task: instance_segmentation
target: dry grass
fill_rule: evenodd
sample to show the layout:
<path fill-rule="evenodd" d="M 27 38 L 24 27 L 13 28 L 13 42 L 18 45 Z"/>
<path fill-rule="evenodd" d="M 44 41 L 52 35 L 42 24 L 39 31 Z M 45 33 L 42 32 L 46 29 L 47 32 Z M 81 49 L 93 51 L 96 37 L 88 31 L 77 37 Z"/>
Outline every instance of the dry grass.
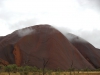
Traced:
<path fill-rule="evenodd" d="M 100 72 L 78 72 L 80 73 L 76 72 L 71 72 L 72 73 L 70 74 L 70 72 L 52 72 L 51 74 L 49 73 L 47 73 L 44 75 L 100 75 Z M 11 75 L 42 75 L 42 73 L 35 72 L 31 72 L 27 74 L 21 73 L 23 74 L 21 74 L 18 72 L 16 73 L 11 73 L 10 74 Z M 9 74 L 9 73 L 5 72 L 1 72 L 3 73 L 0 73 L 0 75 L 9 75 Z"/>

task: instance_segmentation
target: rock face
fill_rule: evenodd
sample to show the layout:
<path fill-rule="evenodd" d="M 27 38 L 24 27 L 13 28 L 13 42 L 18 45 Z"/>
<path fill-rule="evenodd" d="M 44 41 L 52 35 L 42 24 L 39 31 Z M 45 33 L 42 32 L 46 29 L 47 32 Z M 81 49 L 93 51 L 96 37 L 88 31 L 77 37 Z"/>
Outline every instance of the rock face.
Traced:
<path fill-rule="evenodd" d="M 97 51 L 96 50 L 93 46 L 89 44 L 90 45 L 84 44 L 86 45 L 81 45 L 79 44 L 77 48 L 77 44 L 74 44 L 74 42 L 70 41 L 60 32 L 56 29 L 49 25 L 38 25 L 34 26 L 22 29 L 16 31 L 11 34 L 8 35 L 1 38 L 0 39 L 0 62 L 6 65 L 11 64 L 17 64 L 19 66 L 26 65 L 33 66 L 37 66 L 39 68 L 43 68 L 45 63 L 46 67 L 47 68 L 52 69 L 54 70 L 59 68 L 63 70 L 69 69 L 70 68 L 83 69 L 85 68 L 94 69 L 98 67 L 99 67 L 99 58 L 98 54 L 95 54 L 100 51 L 95 52 Z M 85 50 L 86 48 L 91 48 L 89 49 Z M 88 54 L 89 51 L 92 54 Z M 75 43 L 77 43 L 76 40 Z M 80 47 L 81 46 L 83 47 Z M 81 49 L 82 48 L 84 49 Z"/>
<path fill-rule="evenodd" d="M 100 50 L 98 49 L 97 49 L 89 43 L 83 39 L 75 35 L 69 33 L 67 34 L 66 35 L 67 39 L 73 44 L 84 57 L 84 58 L 96 68 L 100 68 L 100 63 L 99 65 L 100 61 Z M 70 39 L 70 37 L 71 37 L 71 38 Z"/>

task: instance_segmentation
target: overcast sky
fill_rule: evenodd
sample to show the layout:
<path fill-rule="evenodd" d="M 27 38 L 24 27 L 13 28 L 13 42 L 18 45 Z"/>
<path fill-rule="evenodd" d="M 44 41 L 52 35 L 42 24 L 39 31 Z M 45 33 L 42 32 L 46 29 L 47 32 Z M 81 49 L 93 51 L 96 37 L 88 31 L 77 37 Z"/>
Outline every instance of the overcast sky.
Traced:
<path fill-rule="evenodd" d="M 60 27 L 63 32 L 70 32 L 80 36 L 86 40 L 88 41 L 95 46 L 95 47 L 100 48 L 100 34 L 99 36 L 100 30 L 100 0 L 0 0 L 0 36 L 3 36 L 8 34 L 14 31 L 15 30 L 25 27 L 31 26 L 37 24 L 49 24 L 55 27 Z"/>

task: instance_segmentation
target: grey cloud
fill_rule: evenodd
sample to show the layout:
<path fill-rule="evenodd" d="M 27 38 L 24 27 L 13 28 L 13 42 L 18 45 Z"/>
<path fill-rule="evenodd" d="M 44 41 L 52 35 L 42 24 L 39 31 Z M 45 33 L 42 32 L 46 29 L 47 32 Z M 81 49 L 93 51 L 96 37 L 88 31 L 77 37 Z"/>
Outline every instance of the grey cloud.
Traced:
<path fill-rule="evenodd" d="M 17 34 L 21 37 L 28 35 L 36 31 L 31 28 L 27 28 L 25 29 L 21 29 L 17 31 Z"/>
<path fill-rule="evenodd" d="M 24 21 L 20 21 L 12 25 L 9 25 L 9 29 L 13 30 L 17 30 L 18 29 L 27 27 L 31 26 L 36 25 L 38 20 L 35 18 L 31 19 L 25 20 Z"/>
<path fill-rule="evenodd" d="M 23 28 L 34 25 L 38 23 L 38 19 L 33 17 L 34 18 L 27 19 L 27 18 L 24 20 L 20 20 L 20 16 L 27 16 L 25 15 L 30 16 L 30 13 L 27 14 L 29 15 L 25 14 L 24 14 L 16 12 L 10 12 L 10 11 L 5 9 L 3 6 L 3 1 L 5 0 L 0 0 L 0 5 L 1 9 L 0 14 L 0 19 L 6 20 L 4 21 L 9 23 L 8 26 L 9 26 L 9 30 L 13 30 L 13 31 L 18 29 Z M 81 37 L 89 42 L 95 46 L 95 47 L 100 48 L 100 34 L 99 36 L 100 30 L 94 30 L 90 32 L 88 31 L 81 31 L 73 32 L 73 30 L 67 28 L 63 28 L 62 26 L 62 28 L 56 27 L 59 31 L 61 31 L 64 35 L 69 32 L 73 33 Z M 98 10 L 100 9 L 100 0 L 77 0 L 80 1 L 82 6 L 86 8 L 92 8 Z M 18 32 L 19 37 L 20 36 L 24 36 L 29 34 L 35 30 L 29 29 L 24 30 L 26 31 L 20 30 Z M 16 19 L 16 16 L 19 20 L 19 21 L 12 24 L 10 24 L 9 21 L 15 19 Z M 32 16 L 35 14 L 31 14 Z M 56 26 L 54 25 L 53 25 L 54 27 Z"/>
<path fill-rule="evenodd" d="M 95 29 L 92 31 L 82 31 L 72 32 L 75 34 L 81 37 L 90 43 L 97 48 L 100 48 L 100 30 Z"/>
<path fill-rule="evenodd" d="M 64 33 L 62 34 L 66 36 L 66 33 L 73 31 L 72 30 L 68 28 L 64 27 L 58 27 L 54 26 L 54 28 L 58 29 L 61 33 Z"/>
<path fill-rule="evenodd" d="M 95 47 L 100 49 L 100 30 L 95 29 L 91 31 L 83 30 L 79 29 L 81 30 L 74 31 L 74 30 L 62 27 L 54 27 L 57 29 L 67 37 L 67 39 L 71 40 L 70 41 L 74 38 L 76 38 L 76 36 L 79 36 L 81 41 L 82 41 L 86 42 L 87 41 L 88 42 L 94 46 Z M 71 33 L 77 35 L 75 36 L 74 36 L 67 33 Z M 85 41 L 85 40 L 86 40 L 86 41 Z"/>
<path fill-rule="evenodd" d="M 4 6 L 3 5 L 3 2 L 6 0 L 0 0 L 0 7 Z"/>
<path fill-rule="evenodd" d="M 77 0 L 80 4 L 82 6 L 86 8 L 90 8 L 93 9 L 100 11 L 100 0 Z"/>

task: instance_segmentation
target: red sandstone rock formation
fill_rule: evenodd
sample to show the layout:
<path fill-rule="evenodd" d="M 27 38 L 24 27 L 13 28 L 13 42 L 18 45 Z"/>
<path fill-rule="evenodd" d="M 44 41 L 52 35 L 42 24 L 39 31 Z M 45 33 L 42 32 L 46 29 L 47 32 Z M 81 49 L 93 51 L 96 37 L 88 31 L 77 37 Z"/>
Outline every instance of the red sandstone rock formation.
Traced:
<path fill-rule="evenodd" d="M 68 69 L 72 67 L 78 69 L 85 69 L 83 68 L 95 69 L 95 65 L 94 65 L 95 63 L 97 67 L 100 64 L 96 63 L 95 58 L 97 58 L 99 62 L 98 56 L 97 56 L 95 51 L 96 50 L 92 50 L 92 47 L 90 44 L 89 46 L 91 49 L 85 50 L 81 52 L 71 41 L 71 44 L 64 35 L 56 29 L 48 25 L 37 25 L 35 26 L 34 26 L 18 30 L 14 32 L 13 33 L 3 37 L 0 41 L 0 59 L 2 59 L 1 61 L 3 64 L 2 60 L 8 62 L 6 63 L 14 64 L 14 63 L 18 65 L 19 66 L 23 65 L 36 66 L 39 68 L 43 68 L 43 64 L 47 62 L 49 62 L 46 64 L 46 68 L 52 69 L 56 69 L 60 68 L 60 69 L 64 70 Z M 88 52 L 92 53 L 88 57 L 89 61 L 85 58 L 87 52 Z M 83 45 L 81 48 L 84 48 L 81 50 L 85 49 Z M 93 52 L 93 51 L 94 51 L 94 55 Z M 93 60 L 91 59 L 94 58 Z M 94 47 L 93 49 L 95 49 Z"/>
<path fill-rule="evenodd" d="M 100 68 L 100 50 L 98 49 L 97 49 L 89 43 L 83 39 L 79 37 L 69 33 L 66 35 L 67 38 L 77 49 L 84 57 L 86 60 L 96 68 Z"/>

